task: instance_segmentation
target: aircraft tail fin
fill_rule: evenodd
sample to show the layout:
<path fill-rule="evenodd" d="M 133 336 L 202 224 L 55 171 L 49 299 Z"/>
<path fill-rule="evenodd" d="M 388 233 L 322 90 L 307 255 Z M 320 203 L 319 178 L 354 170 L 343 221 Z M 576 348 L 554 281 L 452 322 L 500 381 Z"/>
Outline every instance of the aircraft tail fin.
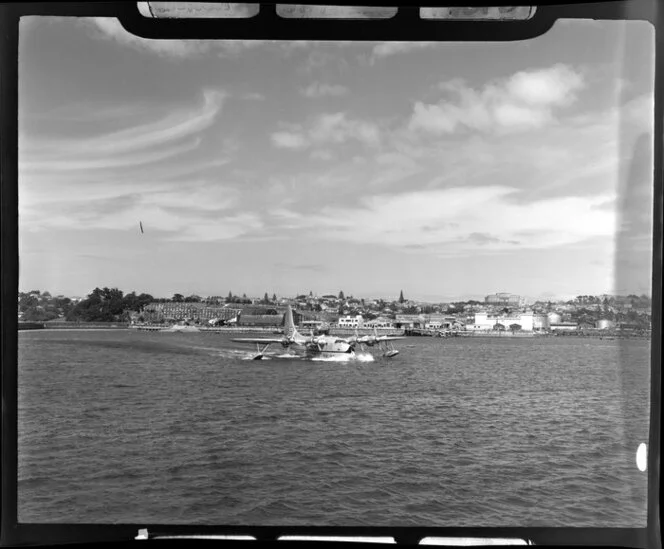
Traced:
<path fill-rule="evenodd" d="M 298 333 L 295 326 L 291 307 L 289 305 L 285 314 L 284 325 L 284 334 L 286 338 L 290 338 L 295 337 Z"/>

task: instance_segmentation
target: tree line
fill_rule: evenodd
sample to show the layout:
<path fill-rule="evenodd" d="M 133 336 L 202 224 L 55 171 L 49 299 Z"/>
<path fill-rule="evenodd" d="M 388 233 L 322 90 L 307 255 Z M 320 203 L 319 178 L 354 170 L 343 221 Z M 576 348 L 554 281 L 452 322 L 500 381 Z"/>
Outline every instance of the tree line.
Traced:
<path fill-rule="evenodd" d="M 98 322 L 129 321 L 131 312 L 139 312 L 145 305 L 156 300 L 149 294 L 132 292 L 125 295 L 119 288 L 96 287 L 86 298 L 81 300 L 77 303 L 67 297 L 54 297 L 48 292 L 33 291 L 19 294 L 18 308 L 23 321 L 41 322 L 62 319 L 69 321 Z"/>

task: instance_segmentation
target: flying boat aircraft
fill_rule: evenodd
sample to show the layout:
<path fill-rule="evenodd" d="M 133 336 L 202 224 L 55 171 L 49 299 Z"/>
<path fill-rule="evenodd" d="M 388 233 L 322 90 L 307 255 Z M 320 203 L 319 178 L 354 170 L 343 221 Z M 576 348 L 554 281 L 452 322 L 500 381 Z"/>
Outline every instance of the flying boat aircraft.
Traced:
<path fill-rule="evenodd" d="M 232 342 L 249 343 L 255 343 L 257 347 L 257 352 L 252 359 L 257 360 L 264 358 L 266 352 L 271 345 L 280 345 L 284 348 L 294 347 L 305 350 L 305 358 L 324 357 L 331 357 L 337 355 L 355 356 L 355 347 L 359 344 L 363 349 L 363 345 L 372 346 L 377 345 L 382 349 L 382 345 L 386 345 L 393 340 L 404 339 L 403 337 L 385 336 L 368 336 L 345 338 L 326 335 L 314 335 L 313 330 L 308 338 L 298 332 L 294 324 L 292 310 L 289 305 L 285 317 L 284 335 L 280 338 L 233 338 Z M 395 356 L 399 351 L 393 348 L 386 348 L 384 355 L 389 358 Z"/>

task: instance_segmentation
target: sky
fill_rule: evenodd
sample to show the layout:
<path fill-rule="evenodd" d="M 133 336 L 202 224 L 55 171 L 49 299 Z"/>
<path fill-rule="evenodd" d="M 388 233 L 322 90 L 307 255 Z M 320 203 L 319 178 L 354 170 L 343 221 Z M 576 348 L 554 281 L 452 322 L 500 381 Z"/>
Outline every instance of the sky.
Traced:
<path fill-rule="evenodd" d="M 406 298 L 434 301 L 481 298 L 494 292 L 509 292 L 535 299 L 566 298 L 582 294 L 650 294 L 651 276 L 654 31 L 646 22 L 559 21 L 546 35 L 530 41 L 502 43 L 375 43 L 170 41 L 141 39 L 126 32 L 114 18 L 26 18 L 21 20 L 19 56 L 19 288 L 82 297 L 98 285 L 168 297 L 175 293 L 200 295 L 328 293 L 396 299 L 402 289 Z"/>

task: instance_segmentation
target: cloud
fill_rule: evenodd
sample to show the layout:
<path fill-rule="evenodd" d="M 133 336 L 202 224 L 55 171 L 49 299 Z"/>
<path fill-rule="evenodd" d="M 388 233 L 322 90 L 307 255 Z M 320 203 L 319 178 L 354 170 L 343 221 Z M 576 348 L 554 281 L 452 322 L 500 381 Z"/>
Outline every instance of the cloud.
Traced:
<path fill-rule="evenodd" d="M 148 152 L 142 152 L 138 154 L 116 154 L 100 155 L 95 158 L 90 158 L 90 153 L 85 153 L 85 145 L 81 146 L 81 154 L 76 154 L 74 150 L 70 150 L 58 160 L 56 155 L 50 156 L 42 156 L 39 160 L 26 159 L 19 162 L 21 173 L 38 172 L 71 172 L 85 170 L 92 170 L 133 167 L 157 162 L 168 159 L 196 149 L 200 144 L 200 139 L 194 139 L 183 144 Z"/>
<path fill-rule="evenodd" d="M 221 90 L 205 89 L 202 104 L 193 109 L 166 109 L 166 114 L 156 120 L 137 125 L 133 125 L 118 131 L 96 135 L 90 135 L 75 139 L 40 139 L 33 136 L 24 136 L 24 144 L 30 152 L 39 151 L 40 158 L 55 162 L 59 159 L 64 161 L 73 159 L 65 156 L 70 155 L 76 158 L 86 157 L 92 162 L 94 156 L 113 158 L 125 153 L 133 153 L 138 150 L 160 146 L 199 134 L 213 124 L 223 105 L 227 94 Z"/>
<path fill-rule="evenodd" d="M 163 183 L 142 184 L 139 193 L 129 185 L 80 188 L 59 198 L 55 197 L 51 200 L 33 196 L 24 189 L 20 190 L 19 210 L 22 226 L 31 232 L 57 228 L 83 230 L 97 229 L 123 231 L 132 230 L 141 221 L 147 233 L 157 233 L 167 240 L 184 241 L 211 241 L 232 239 L 262 228 L 263 222 L 257 213 L 237 208 L 240 195 L 236 189 L 203 180 L 183 185 L 167 185 Z"/>
<path fill-rule="evenodd" d="M 340 85 L 334 85 L 317 82 L 314 82 L 299 92 L 306 97 L 313 98 L 332 96 L 342 96 L 346 95 L 350 92 L 347 87 Z"/>
<path fill-rule="evenodd" d="M 542 127 L 554 121 L 554 109 L 569 105 L 575 101 L 577 91 L 584 87 L 584 81 L 581 74 L 562 64 L 545 69 L 519 72 L 506 79 L 492 81 L 479 90 L 470 87 L 462 79 L 455 79 L 442 83 L 439 87 L 446 95 L 436 104 L 427 104 L 420 101 L 415 103 L 409 125 L 410 129 L 441 135 L 450 134 L 460 130 L 471 130 L 483 132 L 497 132 L 501 133 L 525 130 Z"/>
<path fill-rule="evenodd" d="M 309 143 L 303 134 L 284 131 L 279 131 L 272 134 L 271 137 L 272 142 L 276 147 L 290 149 L 300 149 L 308 147 Z"/>
<path fill-rule="evenodd" d="M 357 140 L 366 145 L 372 147 L 379 146 L 381 137 L 379 127 L 371 122 L 350 118 L 343 112 L 321 114 L 310 120 L 306 127 L 302 125 L 292 125 L 293 131 L 279 131 L 272 134 L 271 138 L 273 145 L 281 148 L 296 149 L 302 149 L 314 144 L 343 144 L 353 140 Z"/>
<path fill-rule="evenodd" d="M 316 160 L 330 160 L 334 158 L 334 154 L 330 150 L 324 149 L 318 149 L 311 152 L 310 157 Z"/>
<path fill-rule="evenodd" d="M 484 251 L 514 251 L 517 242 L 520 249 L 540 249 L 575 244 L 592 238 L 613 236 L 616 228 L 616 212 L 597 209 L 597 205 L 613 197 L 608 196 L 578 197 L 562 197 L 522 204 L 515 201 L 516 189 L 503 186 L 463 187 L 408 192 L 397 194 L 372 196 L 362 199 L 360 209 L 325 206 L 314 216 L 305 213 L 291 219 L 291 225 L 309 229 L 315 237 L 365 244 L 417 248 L 425 245 L 427 252 L 446 255 L 467 254 L 480 245 Z"/>
<path fill-rule="evenodd" d="M 378 59 L 419 50 L 431 48 L 436 46 L 437 42 L 384 42 L 373 47 L 371 54 L 370 61 L 372 63 Z"/>
<path fill-rule="evenodd" d="M 301 271 L 318 272 L 325 272 L 325 267 L 320 264 L 295 264 L 279 262 L 274 264 L 274 267 L 280 269 Z"/>
<path fill-rule="evenodd" d="M 264 95 L 258 92 L 249 92 L 242 95 L 241 98 L 246 100 L 257 101 L 263 101 L 266 99 Z"/>
<path fill-rule="evenodd" d="M 558 64 L 548 69 L 529 71 L 521 71 L 516 73 L 506 82 L 505 87 L 507 94 L 515 101 L 520 101 L 533 105 L 566 105 L 575 100 L 574 93 L 584 85 L 583 77 L 566 65 Z"/>

